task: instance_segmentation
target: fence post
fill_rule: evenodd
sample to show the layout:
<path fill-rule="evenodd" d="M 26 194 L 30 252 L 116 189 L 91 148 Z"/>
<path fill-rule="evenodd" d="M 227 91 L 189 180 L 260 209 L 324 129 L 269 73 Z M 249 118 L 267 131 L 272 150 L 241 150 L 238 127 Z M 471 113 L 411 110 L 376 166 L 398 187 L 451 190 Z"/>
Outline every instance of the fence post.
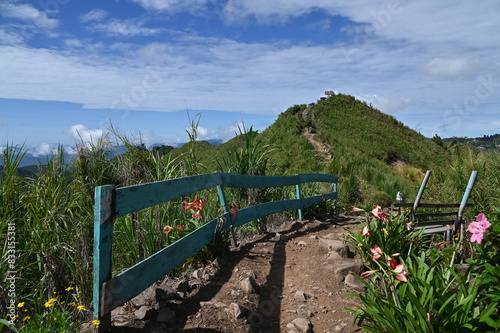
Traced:
<path fill-rule="evenodd" d="M 218 193 L 220 202 L 224 212 L 226 214 L 230 213 L 225 194 L 223 187 L 223 185 L 218 185 L 217 188 Z M 231 225 L 230 229 L 231 235 L 231 242 L 233 247 L 237 247 L 237 243 L 235 234 L 234 233 L 234 229 Z M 231 214 L 229 214 L 229 218 L 232 223 L 231 218 L 232 218 Z"/>
<path fill-rule="evenodd" d="M 430 176 L 432 172 L 431 170 L 427 170 L 424 178 L 419 189 L 418 193 L 413 206 L 410 213 L 410 221 L 413 221 L 415 216 L 416 210 L 419 204 L 421 199 L 427 183 Z"/>
<path fill-rule="evenodd" d="M 297 176 L 296 193 L 296 197 L 302 202 L 301 190 L 300 175 L 299 173 Z M 298 209 L 298 218 L 301 222 L 303 220 L 303 216 L 302 205 L 301 203 L 301 208 Z"/>
<path fill-rule="evenodd" d="M 455 232 L 460 226 L 460 244 L 462 244 L 463 238 L 463 225 L 462 227 L 463 214 L 465 210 L 468 201 L 476 180 L 477 175 L 478 171 L 474 170 L 473 170 L 471 174 L 469 179 L 468 184 L 464 192 L 462 199 L 457 216 L 455 221 L 454 228 Z"/>
<path fill-rule="evenodd" d="M 111 324 L 111 314 L 109 313 L 102 315 L 104 296 L 101 289 L 103 283 L 110 279 L 112 271 L 111 263 L 112 251 L 113 211 L 114 191 L 115 187 L 112 185 L 96 187 L 95 192 L 94 223 L 94 246 L 93 267 L 94 271 L 93 282 L 93 312 L 94 320 L 100 320 L 99 332 L 103 332 L 109 328 Z"/>

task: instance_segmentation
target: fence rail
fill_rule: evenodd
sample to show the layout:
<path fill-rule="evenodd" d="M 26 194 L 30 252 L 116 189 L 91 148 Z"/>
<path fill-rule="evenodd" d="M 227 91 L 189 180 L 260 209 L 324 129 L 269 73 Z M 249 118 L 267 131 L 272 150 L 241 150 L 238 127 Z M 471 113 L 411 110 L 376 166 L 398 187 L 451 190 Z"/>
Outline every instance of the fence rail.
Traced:
<path fill-rule="evenodd" d="M 274 213 L 298 209 L 299 220 L 303 218 L 302 209 L 329 199 L 336 200 L 338 177 L 324 174 L 300 174 L 292 176 L 247 176 L 216 172 L 210 174 L 206 174 L 120 188 L 110 185 L 100 186 L 95 189 L 94 232 L 94 268 L 93 291 L 94 318 L 101 321 L 100 332 L 110 327 L 110 314 L 113 309 L 136 296 L 156 281 L 177 267 L 194 254 L 213 241 L 216 235 L 233 227 L 239 226 Z M 112 277 L 112 246 L 113 220 L 118 217 L 214 187 L 218 188 L 219 200 L 224 213 L 154 254 L 124 271 Z M 239 210 L 237 216 L 233 217 L 228 210 L 224 188 L 258 188 L 296 186 L 296 199 L 292 199 L 267 202 Z M 303 198 L 301 192 L 301 183 L 321 182 L 332 183 L 332 192 Z"/>

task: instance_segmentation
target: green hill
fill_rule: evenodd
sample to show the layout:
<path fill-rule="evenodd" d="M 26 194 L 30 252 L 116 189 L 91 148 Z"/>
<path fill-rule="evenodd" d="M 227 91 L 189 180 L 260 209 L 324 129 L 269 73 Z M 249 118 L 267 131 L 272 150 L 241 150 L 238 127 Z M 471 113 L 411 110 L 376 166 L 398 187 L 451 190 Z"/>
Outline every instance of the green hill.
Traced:
<path fill-rule="evenodd" d="M 234 161 L 244 159 L 251 149 L 256 154 L 256 147 L 260 147 L 259 154 L 266 152 L 265 173 L 281 175 L 316 172 L 338 175 L 340 179 L 340 201 L 345 204 L 375 204 L 388 205 L 393 202 L 397 192 L 402 191 L 408 201 L 414 199 L 426 169 L 434 170 L 432 181 L 426 192 L 426 199 L 438 201 L 458 201 L 467 181 L 471 169 L 481 167 L 472 162 L 462 166 L 462 159 L 474 159 L 463 155 L 476 156 L 476 160 L 483 159 L 481 151 L 467 145 L 457 146 L 452 149 L 411 129 L 393 117 L 384 113 L 349 95 L 337 94 L 315 104 L 293 106 L 281 114 L 271 126 L 254 137 L 253 148 L 249 148 L 248 135 L 242 134 L 219 146 L 215 146 L 205 142 L 195 142 L 190 146 L 195 150 L 197 159 L 204 167 L 203 173 L 218 170 L 237 173 L 247 173 L 245 167 L 236 167 Z M 189 145 L 171 151 L 171 156 L 180 159 L 189 158 Z"/>

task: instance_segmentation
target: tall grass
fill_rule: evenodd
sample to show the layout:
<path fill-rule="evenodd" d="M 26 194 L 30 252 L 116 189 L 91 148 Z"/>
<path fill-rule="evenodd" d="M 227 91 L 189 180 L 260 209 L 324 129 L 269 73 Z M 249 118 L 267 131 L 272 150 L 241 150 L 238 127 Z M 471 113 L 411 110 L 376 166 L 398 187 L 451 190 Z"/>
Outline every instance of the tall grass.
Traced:
<path fill-rule="evenodd" d="M 179 177 L 179 167 L 166 156 L 160 156 L 152 152 L 133 145 L 124 137 L 117 137 L 118 143 L 111 143 L 106 136 L 97 142 L 90 144 L 79 144 L 77 148 L 78 156 L 72 165 L 66 165 L 63 150 L 60 146 L 55 155 L 47 161 L 47 165 L 40 165 L 37 173 L 30 178 L 19 177 L 16 172 L 25 153 L 23 147 L 8 145 L 2 154 L 3 168 L 0 180 L 0 227 L 3 250 L 0 262 L 0 269 L 4 277 L 10 269 L 7 252 L 7 227 L 15 224 L 16 252 L 15 270 L 16 274 L 15 304 L 24 302 L 27 306 L 18 310 L 20 326 L 26 318 L 45 320 L 42 315 L 35 317 L 34 311 L 45 311 L 43 304 L 56 295 L 68 294 L 68 290 L 78 290 L 78 304 L 81 309 L 91 307 L 92 281 L 92 261 L 94 188 L 100 185 L 111 184 L 122 186 Z M 166 245 L 163 228 L 182 206 L 164 207 L 128 215 L 117 221 L 115 229 L 117 237 L 114 271 L 119 271 L 154 253 Z M 0 287 L 0 312 L 5 315 L 10 297 L 6 294 L 10 286 L 4 279 Z M 112 158 L 111 149 L 115 144 L 129 148 L 127 153 Z M 72 320 L 91 314 L 88 310 L 75 311 Z M 40 322 L 30 326 L 44 325 Z"/>

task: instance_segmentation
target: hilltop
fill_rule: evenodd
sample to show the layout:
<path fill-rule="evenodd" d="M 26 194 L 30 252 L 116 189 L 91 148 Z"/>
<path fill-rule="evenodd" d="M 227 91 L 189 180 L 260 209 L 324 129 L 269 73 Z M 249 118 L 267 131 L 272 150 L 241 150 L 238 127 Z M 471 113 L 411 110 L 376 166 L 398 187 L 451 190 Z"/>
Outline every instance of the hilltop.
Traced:
<path fill-rule="evenodd" d="M 266 156 L 267 160 L 265 174 L 276 174 L 283 175 L 301 173 L 318 172 L 338 175 L 344 188 L 341 192 L 343 202 L 352 202 L 390 204 L 398 191 L 403 191 L 409 199 L 415 195 L 425 170 L 442 168 L 451 161 L 450 152 L 441 145 L 406 126 L 394 118 L 351 96 L 342 94 L 332 94 L 316 103 L 294 105 L 280 115 L 273 124 L 261 133 L 255 134 L 255 146 L 259 146 L 262 152 L 267 152 Z M 245 148 L 248 144 L 246 137 L 243 133 L 227 142 L 217 146 L 204 142 L 197 142 L 190 147 L 186 145 L 171 152 L 172 158 L 185 158 L 191 148 L 195 150 L 199 161 L 205 166 L 204 172 L 224 169 L 224 160 Z M 234 169 L 226 171 L 239 173 Z"/>

